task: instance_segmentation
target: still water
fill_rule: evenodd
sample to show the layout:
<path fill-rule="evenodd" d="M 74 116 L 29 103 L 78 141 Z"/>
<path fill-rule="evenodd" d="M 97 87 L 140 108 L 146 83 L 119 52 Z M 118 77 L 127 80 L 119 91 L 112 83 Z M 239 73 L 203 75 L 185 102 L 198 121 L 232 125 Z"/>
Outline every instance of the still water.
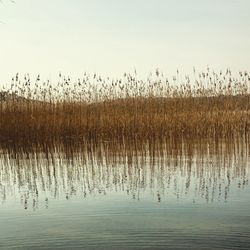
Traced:
<path fill-rule="evenodd" d="M 222 156 L 171 158 L 154 160 L 147 158 L 136 157 L 135 161 L 120 160 L 108 162 L 96 160 L 92 158 L 83 160 L 78 157 L 67 158 L 58 154 L 50 157 L 42 155 L 27 156 L 18 158 L 3 154 L 0 159 L 0 249 L 176 249 L 250 249 L 250 189 L 249 184 L 250 170 L 248 157 Z"/>

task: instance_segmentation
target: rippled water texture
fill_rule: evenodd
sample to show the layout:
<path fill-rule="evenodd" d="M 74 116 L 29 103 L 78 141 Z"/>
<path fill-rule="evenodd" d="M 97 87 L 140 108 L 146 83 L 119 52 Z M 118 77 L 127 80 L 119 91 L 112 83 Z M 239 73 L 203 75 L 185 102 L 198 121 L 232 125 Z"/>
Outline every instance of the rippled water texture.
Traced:
<path fill-rule="evenodd" d="M 183 157 L 165 157 L 161 158 L 137 155 L 130 160 L 126 158 L 110 161 L 101 160 L 92 156 L 84 157 L 74 156 L 70 158 L 61 153 L 55 153 L 50 155 L 38 154 L 17 156 L 2 154 L 0 161 L 0 249 L 72 249 L 76 248 L 87 249 L 216 249 L 249 249 L 250 243 L 250 196 L 249 179 L 250 171 L 248 154 L 211 155 L 207 156 L 196 155 Z"/>

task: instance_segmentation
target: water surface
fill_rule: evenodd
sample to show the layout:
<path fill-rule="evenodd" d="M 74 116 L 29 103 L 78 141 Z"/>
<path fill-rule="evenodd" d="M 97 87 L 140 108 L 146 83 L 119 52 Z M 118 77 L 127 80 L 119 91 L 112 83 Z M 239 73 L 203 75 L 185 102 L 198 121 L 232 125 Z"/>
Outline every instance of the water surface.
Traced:
<path fill-rule="evenodd" d="M 9 155 L 2 155 L 0 165 L 0 249 L 7 249 L 146 249 L 249 249 L 250 243 L 250 192 L 249 181 L 250 171 L 248 157 L 223 156 L 171 158 L 162 160 L 138 157 L 134 161 L 120 160 L 109 162 L 96 160 L 91 157 L 84 161 L 76 157 L 70 159 L 56 155 L 48 158 L 43 155 L 35 155 L 18 159 Z"/>

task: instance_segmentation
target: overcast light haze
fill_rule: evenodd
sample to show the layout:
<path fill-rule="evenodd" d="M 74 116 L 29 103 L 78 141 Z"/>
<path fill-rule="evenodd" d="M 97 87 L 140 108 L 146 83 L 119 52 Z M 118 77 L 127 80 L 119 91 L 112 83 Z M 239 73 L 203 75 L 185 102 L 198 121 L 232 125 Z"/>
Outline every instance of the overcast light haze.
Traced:
<path fill-rule="evenodd" d="M 93 0 L 89 1 L 83 0 L 15 0 L 15 3 L 5 0 L 0 5 L 0 65 L 1 71 L 0 84 L 10 83 L 12 77 L 17 71 L 21 74 L 29 73 L 34 76 L 40 73 L 43 78 L 55 79 L 59 72 L 79 78 L 86 71 L 99 73 L 116 77 L 123 73 L 133 71 L 135 67 L 142 76 L 150 71 L 158 68 L 167 74 L 171 74 L 178 68 L 185 73 L 192 73 L 193 66 L 203 70 L 208 65 L 217 70 L 229 67 L 234 71 L 243 70 L 248 70 L 250 66 L 250 0 L 155 0 Z"/>

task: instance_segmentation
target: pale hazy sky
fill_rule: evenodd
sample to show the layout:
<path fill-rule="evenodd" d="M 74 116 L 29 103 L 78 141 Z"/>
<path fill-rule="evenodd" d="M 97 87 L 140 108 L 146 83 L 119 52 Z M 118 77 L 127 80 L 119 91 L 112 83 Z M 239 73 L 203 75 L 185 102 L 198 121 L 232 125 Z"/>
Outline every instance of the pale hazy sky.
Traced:
<path fill-rule="evenodd" d="M 250 0 L 87 0 L 15 0 L 14 4 L 8 0 L 4 0 L 0 7 L 0 83 L 10 82 L 11 76 L 17 72 L 23 74 L 27 72 L 34 76 L 40 72 L 44 78 L 53 79 L 60 71 L 64 74 L 76 77 L 82 75 L 84 71 L 99 72 L 106 75 L 117 76 L 124 72 L 132 71 L 135 67 L 142 75 L 158 67 L 166 73 L 171 72 L 177 68 L 184 72 L 192 72 L 193 66 L 203 69 L 208 65 L 216 69 L 223 69 L 230 66 L 232 70 L 248 70 L 250 66 Z"/>

